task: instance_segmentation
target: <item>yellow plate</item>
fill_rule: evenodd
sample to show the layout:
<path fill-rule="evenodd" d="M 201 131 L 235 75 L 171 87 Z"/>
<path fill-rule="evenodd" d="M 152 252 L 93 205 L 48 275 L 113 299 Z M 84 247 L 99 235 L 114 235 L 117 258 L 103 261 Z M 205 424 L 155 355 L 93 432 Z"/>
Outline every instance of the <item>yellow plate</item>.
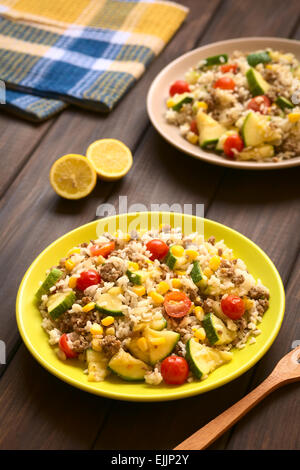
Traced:
<path fill-rule="evenodd" d="M 104 382 L 96 383 L 88 382 L 87 377 L 83 372 L 83 366 L 75 360 L 63 362 L 58 359 L 54 351 L 48 344 L 48 337 L 41 327 L 41 319 L 40 314 L 34 302 L 34 295 L 39 285 L 39 281 L 44 279 L 46 270 L 66 254 L 69 249 L 81 243 L 95 238 L 97 225 L 99 233 L 107 230 L 108 224 L 114 222 L 128 226 L 139 214 L 124 214 L 92 222 L 78 228 L 66 234 L 47 247 L 35 260 L 27 271 L 19 288 L 16 306 L 18 327 L 21 335 L 28 349 L 41 365 L 60 379 L 85 391 L 115 399 L 135 401 L 157 401 L 172 400 L 191 396 L 214 389 L 238 377 L 255 364 L 266 352 L 270 347 L 278 333 L 283 319 L 285 298 L 283 285 L 279 274 L 274 265 L 265 253 L 250 240 L 232 229 L 210 220 L 204 219 L 204 227 L 205 239 L 214 234 L 217 240 L 222 240 L 234 250 L 234 254 L 244 260 L 250 272 L 270 289 L 270 307 L 267 311 L 260 326 L 262 333 L 258 336 L 255 344 L 246 346 L 243 350 L 235 350 L 233 361 L 215 370 L 205 381 L 196 381 L 179 386 L 168 386 L 163 384 L 159 386 L 150 386 L 144 383 L 131 383 L 123 381 L 111 375 Z M 186 222 L 190 222 L 194 224 L 201 219 L 187 215 L 177 215 Z M 157 213 L 156 221 L 153 227 L 158 227 L 166 213 Z M 171 219 L 171 225 L 175 222 Z"/>

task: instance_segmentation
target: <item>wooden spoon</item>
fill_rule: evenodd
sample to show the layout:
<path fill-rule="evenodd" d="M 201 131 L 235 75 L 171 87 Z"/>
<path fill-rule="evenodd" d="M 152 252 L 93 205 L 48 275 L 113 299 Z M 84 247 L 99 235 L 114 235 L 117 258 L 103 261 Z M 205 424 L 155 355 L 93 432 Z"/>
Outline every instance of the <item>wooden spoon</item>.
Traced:
<path fill-rule="evenodd" d="M 177 446 L 174 450 L 198 450 L 205 449 L 217 439 L 232 426 L 260 401 L 274 390 L 288 383 L 295 382 L 300 380 L 300 345 L 280 360 L 272 372 L 261 384 L 235 404 L 192 435 Z"/>

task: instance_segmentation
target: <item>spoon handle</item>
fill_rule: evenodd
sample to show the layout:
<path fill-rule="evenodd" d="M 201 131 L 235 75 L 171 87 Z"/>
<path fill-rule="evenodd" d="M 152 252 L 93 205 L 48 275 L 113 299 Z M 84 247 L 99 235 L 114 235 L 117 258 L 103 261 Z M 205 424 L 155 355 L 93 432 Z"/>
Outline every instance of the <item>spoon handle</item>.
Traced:
<path fill-rule="evenodd" d="M 205 449 L 217 439 L 240 419 L 259 402 L 271 392 L 285 383 L 285 381 L 281 381 L 277 375 L 271 374 L 258 386 L 252 391 L 236 403 L 189 437 L 177 446 L 174 450 L 198 450 Z"/>

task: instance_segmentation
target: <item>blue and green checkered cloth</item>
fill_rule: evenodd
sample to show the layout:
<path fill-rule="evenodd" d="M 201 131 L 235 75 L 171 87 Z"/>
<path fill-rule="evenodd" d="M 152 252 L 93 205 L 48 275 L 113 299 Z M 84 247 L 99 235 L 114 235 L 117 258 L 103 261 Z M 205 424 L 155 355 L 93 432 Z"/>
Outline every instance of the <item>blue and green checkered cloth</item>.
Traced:
<path fill-rule="evenodd" d="M 186 17 L 188 9 L 172 2 L 153 0 L 54 0 L 0 0 L 0 79 L 6 84 L 6 104 L 0 105 L 27 118 L 39 121 L 50 117 L 65 108 L 67 102 L 90 109 L 106 112 L 111 110 L 120 99 L 133 85 L 174 34 Z"/>

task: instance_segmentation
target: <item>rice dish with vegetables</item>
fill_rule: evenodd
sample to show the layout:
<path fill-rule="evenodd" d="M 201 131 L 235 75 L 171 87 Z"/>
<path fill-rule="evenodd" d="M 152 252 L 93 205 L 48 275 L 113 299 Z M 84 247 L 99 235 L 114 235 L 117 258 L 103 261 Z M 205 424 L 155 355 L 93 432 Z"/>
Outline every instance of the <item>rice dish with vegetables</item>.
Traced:
<path fill-rule="evenodd" d="M 271 161 L 275 162 L 300 156 L 300 64 L 293 54 L 268 49 L 264 51 L 255 51 L 247 54 L 236 51 L 230 55 L 222 54 L 205 59 L 186 72 L 184 80 L 178 80 L 170 85 L 169 96 L 166 102 L 167 110 L 165 116 L 167 122 L 178 127 L 181 135 L 191 143 L 204 149 L 211 150 L 229 159 L 238 160 Z"/>
<path fill-rule="evenodd" d="M 58 265 L 49 269 L 35 296 L 42 316 L 42 326 L 49 335 L 49 342 L 61 360 L 77 359 L 81 362 L 88 381 L 101 382 L 110 374 L 114 374 L 128 381 L 144 380 L 148 385 L 158 385 L 163 381 L 168 384 L 179 385 L 187 381 L 203 380 L 218 367 L 233 359 L 232 348 L 250 347 L 260 333 L 259 324 L 269 305 L 269 290 L 249 273 L 243 261 L 235 257 L 231 249 L 211 236 L 206 242 L 201 234 L 195 233 L 185 236 L 178 230 L 165 226 L 160 229 L 123 235 L 120 231 L 113 236 L 107 233 L 94 240 L 71 249 Z"/>

